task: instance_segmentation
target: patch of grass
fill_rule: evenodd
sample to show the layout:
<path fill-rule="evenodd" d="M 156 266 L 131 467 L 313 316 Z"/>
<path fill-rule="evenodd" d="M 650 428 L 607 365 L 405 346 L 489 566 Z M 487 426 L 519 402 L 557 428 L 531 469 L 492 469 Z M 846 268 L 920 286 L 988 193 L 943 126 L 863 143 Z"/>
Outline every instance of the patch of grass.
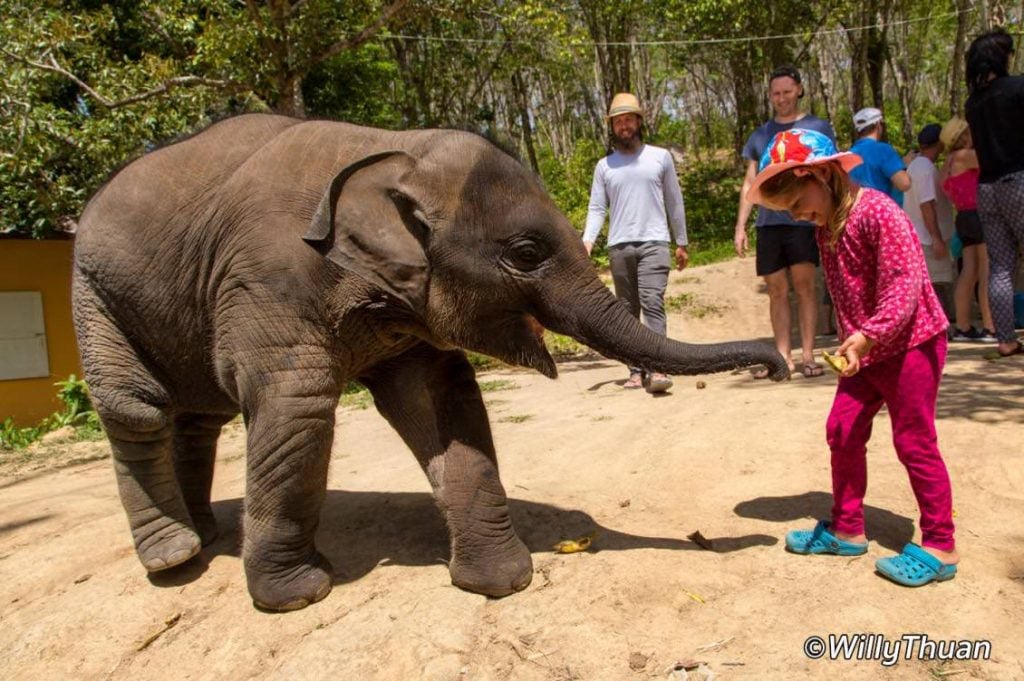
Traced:
<path fill-rule="evenodd" d="M 0 450 L 16 450 L 23 449 L 37 440 L 48 431 L 39 426 L 20 427 L 15 425 L 12 417 L 8 417 L 0 426 Z"/>
<path fill-rule="evenodd" d="M 690 316 L 700 319 L 712 315 L 719 315 L 725 310 L 720 306 L 710 303 L 699 301 L 694 294 L 688 293 L 682 293 L 672 296 L 666 297 L 665 302 L 666 310 L 672 312 L 685 312 Z"/>
<path fill-rule="evenodd" d="M 470 364 L 478 371 L 482 371 L 499 368 L 506 366 L 503 362 L 489 356 L 467 350 L 465 353 Z"/>
<path fill-rule="evenodd" d="M 359 410 L 364 410 L 374 403 L 372 395 L 366 387 L 359 383 L 355 382 L 350 382 L 345 387 L 339 400 L 339 407 L 351 408 Z"/>
<path fill-rule="evenodd" d="M 106 436 L 104 432 L 101 428 L 81 427 L 75 429 L 75 433 L 74 442 L 88 442 L 104 440 Z"/>
<path fill-rule="evenodd" d="M 694 303 L 694 298 L 693 294 L 687 293 L 683 293 L 665 297 L 665 309 L 670 312 L 681 312 L 692 306 Z"/>
<path fill-rule="evenodd" d="M 373 399 L 368 390 L 354 395 L 343 395 L 339 402 L 339 406 L 347 408 L 351 408 L 359 410 L 367 410 L 373 403 Z"/>
<path fill-rule="evenodd" d="M 733 241 L 731 240 L 717 240 L 698 244 L 689 250 L 690 259 L 689 266 L 695 266 L 706 265 L 729 260 L 736 257 Z M 749 237 L 750 243 L 748 251 L 752 250 L 754 246 L 753 241 L 753 237 Z"/>
<path fill-rule="evenodd" d="M 59 388 L 57 396 L 64 404 L 64 409 L 47 417 L 34 426 L 21 427 L 15 424 L 12 417 L 6 418 L 0 426 L 0 450 L 17 450 L 24 449 L 52 431 L 69 426 L 75 429 L 76 439 L 92 440 L 101 438 L 103 433 L 98 414 L 93 410 L 85 381 L 72 374 L 65 381 L 58 381 L 54 385 Z"/>
<path fill-rule="evenodd" d="M 499 419 L 499 422 L 510 423 L 521 423 L 533 418 L 533 414 L 523 414 L 519 415 L 512 415 Z"/>
<path fill-rule="evenodd" d="M 589 354 L 593 352 L 589 347 L 568 336 L 547 332 L 544 337 L 545 343 L 549 353 L 555 358 L 564 357 L 574 357 Z"/>
<path fill-rule="evenodd" d="M 595 416 L 591 418 L 591 422 L 599 422 L 608 421 L 613 419 L 613 417 L 609 415 L 598 415 L 600 416 Z"/>
<path fill-rule="evenodd" d="M 726 308 L 712 303 L 696 303 L 690 311 L 690 316 L 700 319 L 709 316 L 719 316 L 724 312 Z"/>
<path fill-rule="evenodd" d="M 498 380 L 483 381 L 479 383 L 479 387 L 482 393 L 519 389 L 519 386 L 513 381 L 509 380 L 497 379 Z"/>

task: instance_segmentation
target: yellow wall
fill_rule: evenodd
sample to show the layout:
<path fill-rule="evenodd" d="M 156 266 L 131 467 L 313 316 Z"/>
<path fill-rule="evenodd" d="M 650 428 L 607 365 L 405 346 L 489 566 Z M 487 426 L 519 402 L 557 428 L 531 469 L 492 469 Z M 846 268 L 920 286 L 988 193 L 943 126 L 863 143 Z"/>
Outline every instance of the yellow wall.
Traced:
<path fill-rule="evenodd" d="M 41 291 L 50 375 L 45 378 L 0 380 L 0 423 L 10 415 L 19 426 L 32 425 L 52 413 L 61 410 L 63 405 L 56 397 L 57 388 L 53 385 L 56 381 L 65 379 L 71 374 L 82 376 L 72 321 L 70 295 L 73 240 L 0 239 L 0 291 Z"/>

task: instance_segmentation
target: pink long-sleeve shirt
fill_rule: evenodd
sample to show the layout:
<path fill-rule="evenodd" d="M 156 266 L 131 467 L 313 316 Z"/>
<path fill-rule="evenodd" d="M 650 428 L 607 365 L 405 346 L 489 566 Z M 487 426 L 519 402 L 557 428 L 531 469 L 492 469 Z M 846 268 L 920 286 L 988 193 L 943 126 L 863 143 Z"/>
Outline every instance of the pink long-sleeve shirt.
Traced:
<path fill-rule="evenodd" d="M 859 331 L 877 343 L 861 361 L 862 367 L 887 359 L 915 347 L 947 329 L 949 323 L 930 282 L 922 246 L 907 215 L 886 195 L 874 189 L 865 188 L 849 214 L 844 231 L 834 247 L 830 246 L 828 229 L 820 226 L 816 231 L 825 278 L 835 308 L 841 340 Z"/>

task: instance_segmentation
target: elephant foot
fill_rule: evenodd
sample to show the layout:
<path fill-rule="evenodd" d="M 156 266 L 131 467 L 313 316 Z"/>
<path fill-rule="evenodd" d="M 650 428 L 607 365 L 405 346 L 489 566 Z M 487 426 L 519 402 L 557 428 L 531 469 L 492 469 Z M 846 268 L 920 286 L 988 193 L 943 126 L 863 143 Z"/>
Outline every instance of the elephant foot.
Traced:
<path fill-rule="evenodd" d="M 165 570 L 176 566 L 189 560 L 200 552 L 202 544 L 199 536 L 190 527 L 175 523 L 158 532 L 141 539 L 136 538 L 136 548 L 139 559 L 147 571 L 154 572 Z"/>
<path fill-rule="evenodd" d="M 248 588 L 255 606 L 268 611 L 289 611 L 301 609 L 326 597 L 331 590 L 333 582 L 333 570 L 328 560 L 320 554 L 315 552 L 305 561 L 297 565 L 272 571 L 258 571 L 254 568 L 246 568 Z"/>
<path fill-rule="evenodd" d="M 218 525 L 215 517 L 208 505 L 204 510 L 194 510 L 190 509 L 190 515 L 200 538 L 202 547 L 206 547 L 213 543 L 219 535 Z"/>
<path fill-rule="evenodd" d="M 513 536 L 512 540 L 499 549 L 479 551 L 470 556 L 466 550 L 454 550 L 450 568 L 452 584 L 465 590 L 496 598 L 506 596 L 525 589 L 532 581 L 533 568 L 530 552 L 518 537 Z"/>

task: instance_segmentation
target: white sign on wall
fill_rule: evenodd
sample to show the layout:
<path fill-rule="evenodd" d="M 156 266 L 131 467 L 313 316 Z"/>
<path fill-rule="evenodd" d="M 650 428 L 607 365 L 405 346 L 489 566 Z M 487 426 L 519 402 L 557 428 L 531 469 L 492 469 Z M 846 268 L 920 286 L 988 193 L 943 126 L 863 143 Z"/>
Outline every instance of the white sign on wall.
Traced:
<path fill-rule="evenodd" d="M 37 291 L 21 291 L 17 292 L 3 291 L 0 295 L 0 380 L 46 377 L 50 376 L 41 293 Z"/>

